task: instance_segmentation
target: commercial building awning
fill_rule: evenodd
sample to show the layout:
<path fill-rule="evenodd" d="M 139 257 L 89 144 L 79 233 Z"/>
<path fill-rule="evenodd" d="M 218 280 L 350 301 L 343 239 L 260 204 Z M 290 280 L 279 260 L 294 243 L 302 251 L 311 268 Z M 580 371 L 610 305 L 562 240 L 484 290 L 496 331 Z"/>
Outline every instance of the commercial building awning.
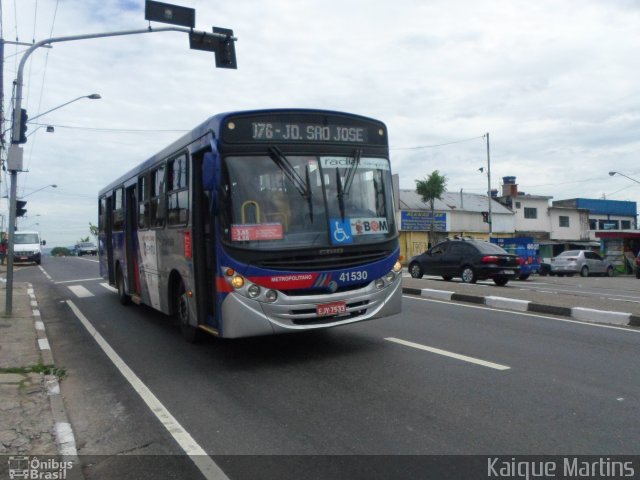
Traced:
<path fill-rule="evenodd" d="M 597 231 L 595 234 L 597 238 L 608 239 L 640 239 L 640 231 L 636 230 L 614 230 L 610 231 Z"/>

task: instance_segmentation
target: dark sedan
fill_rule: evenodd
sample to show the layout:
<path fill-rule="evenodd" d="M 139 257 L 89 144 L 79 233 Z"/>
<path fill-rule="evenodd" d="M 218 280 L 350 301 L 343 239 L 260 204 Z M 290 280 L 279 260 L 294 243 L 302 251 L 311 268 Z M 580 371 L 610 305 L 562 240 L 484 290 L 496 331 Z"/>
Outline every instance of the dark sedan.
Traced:
<path fill-rule="evenodd" d="M 413 257 L 410 261 L 408 269 L 412 277 L 421 278 L 424 274 L 441 276 L 445 280 L 450 280 L 454 277 L 460 277 L 464 283 L 474 283 L 478 280 L 491 279 L 499 286 L 505 286 L 509 280 L 519 275 L 519 266 L 516 255 L 510 254 L 500 247 L 494 244 L 480 240 L 462 238 L 443 241 L 420 255 Z"/>

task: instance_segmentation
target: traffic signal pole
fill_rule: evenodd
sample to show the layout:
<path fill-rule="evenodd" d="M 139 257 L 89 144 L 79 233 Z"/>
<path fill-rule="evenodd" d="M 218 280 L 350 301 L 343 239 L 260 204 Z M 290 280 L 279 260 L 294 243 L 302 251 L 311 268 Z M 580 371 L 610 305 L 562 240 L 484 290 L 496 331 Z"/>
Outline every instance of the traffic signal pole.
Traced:
<path fill-rule="evenodd" d="M 6 296 L 6 315 L 12 315 L 12 308 L 14 249 L 14 235 L 16 220 L 16 211 L 17 173 L 22 170 L 22 150 L 18 145 L 23 134 L 21 126 L 22 108 L 23 72 L 27 59 L 38 48 L 48 46 L 55 43 L 111 37 L 173 31 L 178 32 L 189 33 L 192 48 L 216 51 L 211 47 L 202 48 L 202 42 L 212 42 L 229 43 L 238 39 L 228 33 L 212 33 L 195 31 L 191 28 L 177 26 L 161 27 L 152 29 L 150 25 L 147 29 L 132 30 L 49 38 L 35 43 L 24 53 L 19 64 L 15 84 L 16 90 L 12 129 L 12 146 L 7 165 L 11 182 L 10 191 L 8 251 Z M 225 68 L 235 68 L 235 58 L 232 65 Z"/>

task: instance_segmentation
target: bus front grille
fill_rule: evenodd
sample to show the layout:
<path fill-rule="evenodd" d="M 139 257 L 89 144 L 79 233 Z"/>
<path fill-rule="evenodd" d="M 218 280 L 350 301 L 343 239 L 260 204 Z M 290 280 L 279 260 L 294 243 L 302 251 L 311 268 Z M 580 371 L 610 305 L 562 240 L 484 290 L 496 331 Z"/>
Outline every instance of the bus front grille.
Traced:
<path fill-rule="evenodd" d="M 266 269 L 294 271 L 323 271 L 344 268 L 350 268 L 379 261 L 388 257 L 393 252 L 386 250 L 379 250 L 375 251 L 357 252 L 352 251 L 330 255 L 305 255 L 289 256 L 282 258 L 275 258 L 262 260 L 256 263 L 257 266 Z"/>

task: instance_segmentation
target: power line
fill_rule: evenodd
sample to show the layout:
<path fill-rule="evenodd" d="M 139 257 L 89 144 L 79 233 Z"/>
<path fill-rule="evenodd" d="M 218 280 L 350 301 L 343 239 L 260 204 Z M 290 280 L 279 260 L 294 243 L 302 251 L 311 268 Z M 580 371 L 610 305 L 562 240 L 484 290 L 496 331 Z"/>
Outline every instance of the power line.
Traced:
<path fill-rule="evenodd" d="M 473 140 L 484 138 L 484 136 L 476 136 L 478 137 L 473 137 L 446 143 L 431 145 L 418 146 L 408 147 L 398 147 L 390 148 L 390 150 L 413 150 L 422 149 L 433 148 L 451 145 L 461 143 L 467 142 Z"/>

